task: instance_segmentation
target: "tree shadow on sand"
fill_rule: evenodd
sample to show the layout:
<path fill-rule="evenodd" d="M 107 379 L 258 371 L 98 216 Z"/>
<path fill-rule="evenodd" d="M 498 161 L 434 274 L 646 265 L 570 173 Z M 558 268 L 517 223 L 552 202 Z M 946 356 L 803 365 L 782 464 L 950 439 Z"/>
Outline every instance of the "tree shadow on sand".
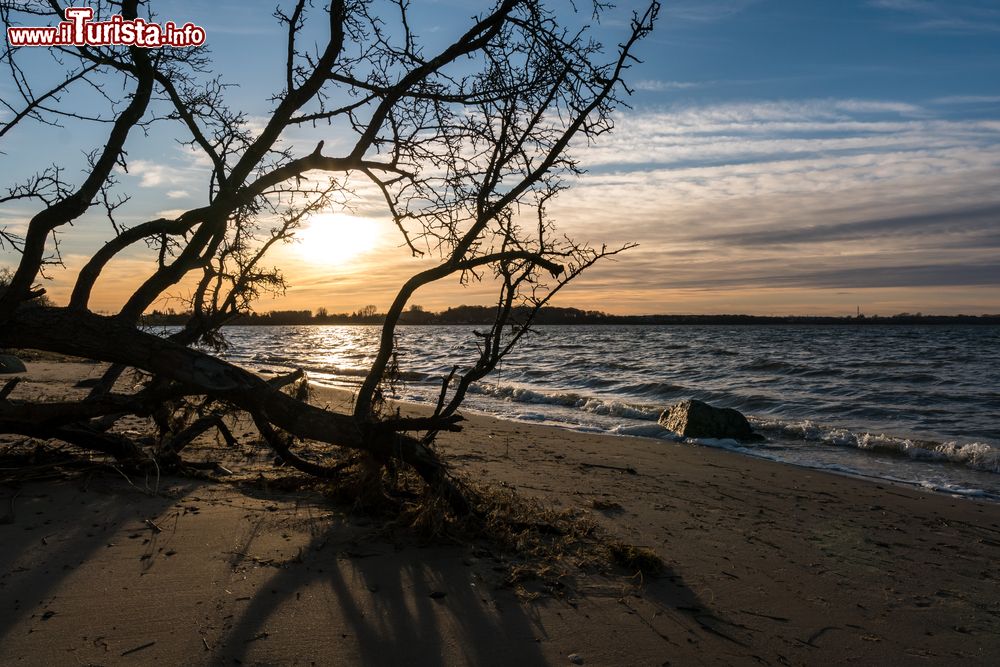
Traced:
<path fill-rule="evenodd" d="M 112 478 L 99 478 L 92 485 L 88 477 L 0 485 L 0 589 L 0 646 L 15 626 L 29 622 L 29 634 L 40 624 L 58 615 L 60 606 L 54 595 L 70 577 L 96 554 L 114 548 L 124 532 L 133 535 L 143 551 L 151 555 L 162 543 L 158 527 L 144 522 L 166 514 L 179 497 L 188 493 L 199 484 L 191 480 L 171 479 L 171 495 L 156 494 Z M 135 566 L 140 571 L 146 562 L 138 561 Z"/>
<path fill-rule="evenodd" d="M 687 655 L 712 645 L 711 655 L 741 654 L 748 639 L 739 627 L 719 617 L 669 568 L 637 587 L 638 578 L 583 574 L 567 579 L 564 597 L 525 602 L 504 584 L 497 558 L 470 556 L 480 552 L 467 545 L 443 546 L 389 543 L 364 539 L 356 541 L 349 526 L 335 523 L 313 533 L 312 540 L 293 557 L 280 562 L 213 645 L 213 659 L 226 664 L 251 664 L 333 659 L 346 664 L 537 664 L 564 659 L 578 645 L 589 645 L 589 662 L 613 657 L 623 658 L 641 649 L 643 657 L 659 664 L 672 655 Z M 597 633 L 609 639 L 607 646 L 595 646 Z M 605 624 L 619 627 L 609 636 Z"/>
<path fill-rule="evenodd" d="M 340 534 L 340 526 L 334 526 L 328 532 L 314 537 L 293 562 L 284 562 L 266 581 L 218 645 L 215 656 L 228 663 L 291 660 L 334 655 L 345 662 L 371 664 L 433 664 L 456 661 L 481 664 L 512 663 L 516 661 L 540 662 L 542 654 L 538 644 L 543 632 L 509 591 L 496 591 L 486 562 L 474 563 L 464 556 L 468 550 L 457 546 L 395 546 L 385 543 L 356 543 Z M 286 632 L 299 633 L 296 642 L 280 641 L 284 653 L 270 648 L 267 639 Z"/>
<path fill-rule="evenodd" d="M 183 655 L 189 664 L 534 664 L 565 661 L 567 655 L 583 649 L 589 664 L 616 663 L 627 655 L 633 664 L 652 664 L 683 656 L 686 663 L 699 664 L 704 656 L 745 655 L 751 631 L 720 618 L 670 568 L 637 586 L 638 578 L 578 573 L 566 578 L 562 597 L 525 602 L 506 584 L 509 563 L 489 550 L 467 544 L 419 545 L 408 535 L 378 539 L 370 518 L 347 517 L 319 497 L 246 489 L 224 492 L 232 501 L 211 506 L 204 481 L 165 479 L 170 495 L 149 495 L 112 479 L 99 479 L 84 493 L 82 480 L 26 484 L 15 502 L 15 522 L 0 527 L 4 542 L 0 591 L 6 603 L 0 611 L 0 638 L 13 639 L 12 632 L 37 633 L 11 643 L 9 657 L 38 649 L 59 655 L 105 636 L 112 653 L 88 644 L 76 655 L 90 659 L 146 646 L 143 659 Z M 208 504 L 208 516 L 183 514 L 192 503 Z M 92 591 L 105 596 L 104 601 L 81 599 Z M 92 611 L 113 604 L 109 617 Z M 227 534 L 209 536 L 201 531 L 221 529 Z M 10 502 L 10 488 L 3 487 L 5 504 Z M 180 554 L 168 558 L 174 545 Z"/>

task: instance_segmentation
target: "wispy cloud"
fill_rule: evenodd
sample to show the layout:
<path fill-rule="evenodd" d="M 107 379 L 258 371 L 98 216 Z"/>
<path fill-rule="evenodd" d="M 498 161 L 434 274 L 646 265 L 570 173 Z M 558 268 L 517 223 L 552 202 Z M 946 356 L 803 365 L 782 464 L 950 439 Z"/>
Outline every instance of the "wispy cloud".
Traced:
<path fill-rule="evenodd" d="M 761 0 L 681 0 L 674 2 L 667 3 L 664 12 L 667 21 L 674 20 L 697 22 L 708 22 L 720 20 L 733 16 L 758 3 Z"/>
<path fill-rule="evenodd" d="M 902 29 L 925 32 L 934 32 L 954 34 L 988 34 L 1000 32 L 1000 8 L 991 0 L 984 1 L 968 0 L 870 0 L 869 5 L 876 8 L 889 11 L 902 16 L 896 26 Z"/>
<path fill-rule="evenodd" d="M 728 232 L 706 237 L 705 239 L 743 247 L 754 246 L 771 246 L 792 244 L 855 241 L 867 242 L 888 237 L 898 238 L 902 235 L 908 236 L 911 242 L 916 237 L 950 235 L 961 237 L 982 247 L 981 239 L 988 239 L 990 245 L 995 247 L 1000 219 L 1000 203 L 970 208 L 947 209 L 904 215 L 808 225 L 793 229 L 771 229 Z"/>
<path fill-rule="evenodd" d="M 943 287 L 983 285 L 994 286 L 998 285 L 997 277 L 1000 273 L 1000 263 L 994 262 L 971 264 L 940 263 L 882 266 L 853 266 L 792 272 L 786 271 L 771 271 L 749 276 L 721 277 L 708 280 L 700 280 L 693 284 L 700 287 L 791 287 L 815 289 L 865 289 L 891 287 Z M 679 287 L 690 286 L 682 283 L 675 284 Z"/>
<path fill-rule="evenodd" d="M 619 116 L 614 136 L 586 153 L 588 163 L 610 169 L 618 165 L 645 165 L 676 168 L 705 168 L 718 165 L 769 162 L 772 175 L 800 168 L 808 158 L 814 166 L 857 165 L 869 161 L 874 153 L 900 153 L 934 151 L 919 163 L 925 166 L 936 160 L 949 162 L 970 155 L 963 146 L 1000 143 L 1000 121 L 989 119 L 953 121 L 932 117 L 920 106 L 892 101 L 854 100 L 807 100 L 798 102 L 765 102 L 675 107 L 664 111 L 636 113 Z"/>
<path fill-rule="evenodd" d="M 935 3 L 928 0 L 871 0 L 869 4 L 878 8 L 900 11 L 917 12 L 925 13 L 937 11 L 938 7 Z"/>
<path fill-rule="evenodd" d="M 955 96 L 948 96 L 936 98 L 931 103 L 942 105 L 969 105 L 992 104 L 1000 104 L 1000 95 L 957 95 Z"/>
<path fill-rule="evenodd" d="M 639 90 L 651 92 L 661 92 L 673 90 L 680 90 L 698 88 L 707 84 L 696 82 L 666 81 L 653 79 L 646 79 L 635 82 L 634 87 Z"/>
<path fill-rule="evenodd" d="M 1000 240 L 1000 196 L 994 185 L 1000 165 L 1000 119 L 951 120 L 935 116 L 926 107 L 889 100 L 801 100 L 688 106 L 622 114 L 614 133 L 579 156 L 592 169 L 552 211 L 591 240 L 638 241 L 641 246 L 612 267 L 601 268 L 584 284 L 609 294 L 617 290 L 639 305 L 641 293 L 653 304 L 643 310 L 678 310 L 691 290 L 700 291 L 699 303 L 731 303 L 705 294 L 724 295 L 738 305 L 741 299 L 776 299 L 775 290 L 794 290 L 801 303 L 836 298 L 831 290 L 860 289 L 880 291 L 885 304 L 900 304 L 905 294 L 929 311 L 934 304 L 945 310 L 959 285 L 1000 309 L 1000 278 L 995 259 Z"/>
<path fill-rule="evenodd" d="M 139 180 L 139 186 L 145 188 L 152 188 L 179 184 L 191 180 L 192 176 L 187 169 L 152 160 L 135 159 L 128 163 L 127 169 L 118 168 L 119 173 L 128 175 Z"/>

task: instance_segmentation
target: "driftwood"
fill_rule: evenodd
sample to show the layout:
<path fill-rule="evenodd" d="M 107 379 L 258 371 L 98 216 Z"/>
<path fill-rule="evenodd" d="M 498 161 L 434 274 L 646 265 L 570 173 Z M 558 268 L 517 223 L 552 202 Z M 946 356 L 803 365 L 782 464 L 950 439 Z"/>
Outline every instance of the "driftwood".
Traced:
<path fill-rule="evenodd" d="M 83 400 L 49 403 L 22 402 L 10 381 L 0 391 L 0 431 L 61 440 L 127 460 L 153 456 L 176 460 L 196 437 L 214 427 L 232 447 L 237 444 L 223 417 L 235 411 L 250 415 L 264 439 L 288 464 L 315 476 L 331 476 L 341 468 L 298 456 L 292 441 L 317 441 L 356 451 L 378 463 L 410 466 L 459 513 L 468 510 L 462 493 L 431 446 L 437 432 L 461 429 L 459 409 L 470 386 L 490 373 L 530 329 L 535 314 L 565 285 L 596 262 L 625 249 L 583 246 L 556 232 L 545 205 L 564 188 L 564 177 L 581 172 L 567 149 L 612 129 L 612 112 L 629 91 L 623 80 L 638 41 L 650 32 L 660 6 L 655 0 L 633 18 L 618 47 L 609 54 L 587 35 L 585 12 L 560 25 L 561 3 L 551 8 L 542 0 L 499 0 L 443 49 L 430 53 L 410 30 L 410 3 L 399 2 L 391 16 L 375 16 L 370 3 L 335 0 L 324 6 L 293 0 L 274 12 L 288 34 L 284 82 L 262 127 L 253 129 L 242 113 L 225 106 L 226 86 L 214 74 L 206 51 L 58 46 L 50 50 L 64 77 L 48 89 L 31 81 L 17 48 L 3 51 L 0 64 L 17 79 L 2 101 L 15 115 L 0 128 L 0 139 L 27 123 L 92 123 L 72 106 L 76 95 L 99 89 L 108 101 L 82 183 L 71 185 L 58 165 L 11 185 L 0 201 L 38 205 L 23 234 L 0 227 L 0 249 L 21 256 L 15 271 L 0 275 L 0 347 L 46 350 L 112 364 Z M 264 265 L 269 249 L 292 238 L 309 215 L 351 202 L 346 177 L 366 179 L 377 192 L 413 255 L 438 254 L 439 262 L 404 282 L 386 315 L 375 360 L 361 386 L 351 415 L 327 411 L 280 390 L 302 374 L 265 381 L 207 351 L 224 345 L 222 326 L 250 308 L 262 292 L 282 292 L 285 277 Z M 434 414 L 419 418 L 385 416 L 380 408 L 381 387 L 392 379 L 398 321 L 416 290 L 443 279 L 492 281 L 497 290 L 495 323 L 476 334 L 480 353 L 444 378 Z M 172 218 L 158 218 L 127 227 L 116 221 L 116 210 L 127 201 L 115 173 L 129 162 L 124 146 L 153 123 L 168 125 L 211 166 L 207 201 Z M 67 308 L 54 305 L 36 283 L 46 265 L 59 261 L 53 234 L 71 235 L 96 207 L 111 221 L 114 233 L 80 270 Z M 108 316 L 92 313 L 89 306 L 102 272 L 138 242 L 157 249 L 157 257 L 118 313 Z M 181 282 L 194 280 L 189 319 L 177 333 L 162 338 L 141 330 L 141 315 Z M 0 16 L 10 25 L 54 24 L 62 18 L 56 2 L 29 7 L 0 0 Z M 338 155 L 325 154 L 323 140 L 303 152 L 286 141 L 288 130 L 308 125 L 332 129 L 347 147 Z M 125 414 L 149 418 L 157 431 L 153 450 L 114 431 Z M 127 20 L 139 15 L 139 0 L 93 2 L 96 16 L 120 14 Z M 143 372 L 144 384 L 132 393 L 116 393 L 116 381 L 130 368 Z M 298 42 L 307 23 L 326 32 L 325 43 L 305 48 Z M 593 3 L 593 19 L 607 8 Z"/>

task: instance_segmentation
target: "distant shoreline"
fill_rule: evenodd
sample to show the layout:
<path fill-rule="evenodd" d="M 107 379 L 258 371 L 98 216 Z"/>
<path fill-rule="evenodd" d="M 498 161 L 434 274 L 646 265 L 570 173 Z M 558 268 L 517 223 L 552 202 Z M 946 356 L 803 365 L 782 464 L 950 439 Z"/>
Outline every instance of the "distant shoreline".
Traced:
<path fill-rule="evenodd" d="M 616 315 L 570 308 L 549 308 L 539 312 L 533 323 L 537 325 L 648 325 L 652 326 L 675 325 L 762 325 L 779 326 L 812 325 L 835 326 L 872 326 L 955 325 L 1000 326 L 1000 314 L 941 316 L 903 313 L 891 316 L 765 316 L 725 314 L 717 315 Z M 382 325 L 385 314 L 372 312 L 344 314 L 328 314 L 322 311 L 314 315 L 312 311 L 278 311 L 240 316 L 226 326 L 334 325 Z M 401 315 L 399 325 L 488 325 L 493 323 L 494 308 L 482 306 L 462 306 L 437 313 L 421 310 L 410 310 Z M 144 325 L 184 326 L 191 317 L 189 313 L 164 313 L 155 311 L 144 317 Z"/>

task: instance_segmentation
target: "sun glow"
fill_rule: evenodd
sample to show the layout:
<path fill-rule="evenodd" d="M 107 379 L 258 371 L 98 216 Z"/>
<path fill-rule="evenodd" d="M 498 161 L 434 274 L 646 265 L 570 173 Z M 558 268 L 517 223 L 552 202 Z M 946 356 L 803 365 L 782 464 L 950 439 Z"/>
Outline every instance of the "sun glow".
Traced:
<path fill-rule="evenodd" d="M 376 220 L 357 217 L 339 213 L 325 213 L 311 216 L 307 224 L 297 234 L 299 241 L 294 247 L 302 259 L 312 264 L 333 265 L 351 262 L 374 249 L 379 239 L 379 225 Z"/>

